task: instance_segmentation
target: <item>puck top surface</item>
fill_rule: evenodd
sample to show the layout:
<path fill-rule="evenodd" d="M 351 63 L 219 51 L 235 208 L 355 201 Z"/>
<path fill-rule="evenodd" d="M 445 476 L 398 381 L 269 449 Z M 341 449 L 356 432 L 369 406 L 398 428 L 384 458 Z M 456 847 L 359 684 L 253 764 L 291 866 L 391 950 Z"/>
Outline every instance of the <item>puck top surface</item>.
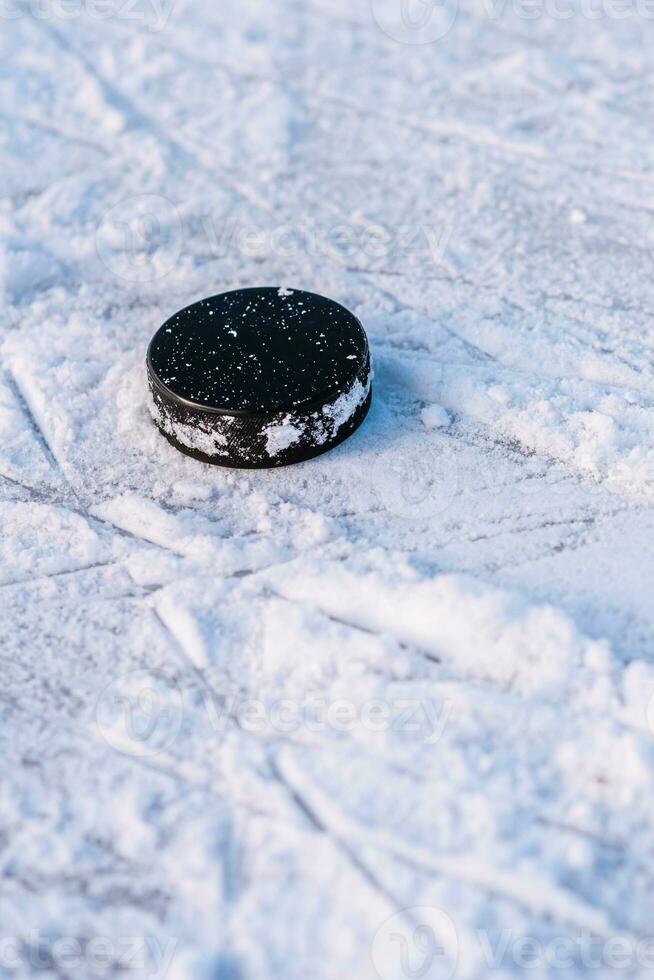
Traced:
<path fill-rule="evenodd" d="M 168 395 L 185 404 L 227 414 L 271 413 L 327 401 L 349 387 L 368 358 L 368 343 L 359 320 L 342 306 L 327 298 L 304 291 L 264 287 L 243 289 L 214 296 L 187 307 L 169 319 L 153 336 L 148 353 L 149 372 Z"/>

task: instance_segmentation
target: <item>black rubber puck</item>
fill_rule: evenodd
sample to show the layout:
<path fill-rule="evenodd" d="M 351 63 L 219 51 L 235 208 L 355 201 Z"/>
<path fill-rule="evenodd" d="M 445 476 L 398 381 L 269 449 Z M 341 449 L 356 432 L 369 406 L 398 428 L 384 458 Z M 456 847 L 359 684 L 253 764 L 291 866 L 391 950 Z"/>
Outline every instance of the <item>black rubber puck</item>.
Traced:
<path fill-rule="evenodd" d="M 155 334 L 148 349 L 147 368 L 151 397 L 150 409 L 157 427 L 178 450 L 202 461 L 225 466 L 255 468 L 274 467 L 299 462 L 326 452 L 352 434 L 365 418 L 371 401 L 370 355 L 366 335 L 358 319 L 344 307 L 324 297 L 303 291 L 266 287 L 237 290 L 212 297 L 189 306 L 170 318 Z"/>

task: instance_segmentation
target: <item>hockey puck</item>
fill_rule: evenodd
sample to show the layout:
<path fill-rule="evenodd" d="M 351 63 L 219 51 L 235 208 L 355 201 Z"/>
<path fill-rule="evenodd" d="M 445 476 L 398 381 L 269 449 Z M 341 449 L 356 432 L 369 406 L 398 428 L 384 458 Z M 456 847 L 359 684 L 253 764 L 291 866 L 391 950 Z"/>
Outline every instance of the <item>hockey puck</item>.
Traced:
<path fill-rule="evenodd" d="M 371 370 L 367 338 L 359 320 L 344 307 L 324 297 L 303 291 L 265 287 L 235 290 L 197 302 L 171 317 L 155 334 L 146 353 L 151 415 L 160 431 L 176 449 L 203 462 L 232 467 L 261 468 L 280 466 L 303 461 L 324 453 L 351 435 L 365 418 L 371 401 Z"/>

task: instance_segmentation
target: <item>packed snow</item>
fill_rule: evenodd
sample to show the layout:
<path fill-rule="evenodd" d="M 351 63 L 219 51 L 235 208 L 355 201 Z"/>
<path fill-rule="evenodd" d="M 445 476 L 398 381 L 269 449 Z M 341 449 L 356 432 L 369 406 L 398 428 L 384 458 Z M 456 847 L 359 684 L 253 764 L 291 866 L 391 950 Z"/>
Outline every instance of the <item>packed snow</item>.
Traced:
<path fill-rule="evenodd" d="M 654 307 L 654 23 L 645 2 L 534 2 L 281 0 L 6 1 L 0 10 L 0 665 L 0 977 L 157 977 L 172 980 L 388 980 L 650 976 L 654 963 Z M 315 291 L 350 307 L 367 329 L 375 369 L 371 413 L 352 438 L 317 460 L 278 470 L 240 471 L 207 466 L 179 454 L 158 432 L 148 410 L 144 352 L 154 331 L 177 310 L 205 296 L 251 284 Z"/>

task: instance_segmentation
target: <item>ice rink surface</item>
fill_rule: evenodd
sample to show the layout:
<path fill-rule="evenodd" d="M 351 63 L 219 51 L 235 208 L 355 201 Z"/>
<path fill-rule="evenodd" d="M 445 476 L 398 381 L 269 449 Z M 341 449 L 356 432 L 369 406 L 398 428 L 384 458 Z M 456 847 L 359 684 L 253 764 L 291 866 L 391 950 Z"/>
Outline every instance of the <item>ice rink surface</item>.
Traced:
<path fill-rule="evenodd" d="M 0 36 L 0 715 L 0 974 L 15 977 L 166 977 L 170 980 L 484 980 L 488 977 L 649 976 L 654 965 L 654 603 L 654 12 L 643 2 L 448 2 L 440 8 L 397 2 L 199 0 L 42 3 L 4 0 Z M 143 355 L 162 320 L 191 301 L 238 286 L 267 284 L 313 290 L 354 309 L 368 331 L 375 367 L 373 408 L 358 434 L 323 458 L 278 471 L 226 471 L 183 458 L 155 431 L 146 407 Z"/>

